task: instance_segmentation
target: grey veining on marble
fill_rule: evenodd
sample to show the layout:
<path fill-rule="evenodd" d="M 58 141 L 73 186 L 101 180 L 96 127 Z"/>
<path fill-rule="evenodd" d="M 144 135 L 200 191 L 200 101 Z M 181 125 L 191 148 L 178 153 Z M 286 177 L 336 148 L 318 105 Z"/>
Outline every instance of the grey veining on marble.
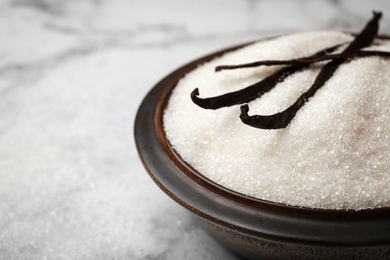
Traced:
<path fill-rule="evenodd" d="M 301 0 L 297 1 L 269 0 L 204 0 L 200 1 L 160 0 L 71 0 L 4 0 L 0 5 L 0 259 L 142 259 L 157 260 L 180 259 L 219 259 L 230 260 L 239 259 L 208 236 L 193 220 L 187 212 L 167 197 L 151 180 L 139 161 L 133 138 L 133 123 L 138 106 L 145 95 L 156 82 L 174 69 L 195 58 L 228 46 L 271 35 L 299 31 L 326 29 L 359 30 L 371 14 L 371 9 L 384 11 L 381 33 L 390 33 L 390 1 L 343 1 Z"/>

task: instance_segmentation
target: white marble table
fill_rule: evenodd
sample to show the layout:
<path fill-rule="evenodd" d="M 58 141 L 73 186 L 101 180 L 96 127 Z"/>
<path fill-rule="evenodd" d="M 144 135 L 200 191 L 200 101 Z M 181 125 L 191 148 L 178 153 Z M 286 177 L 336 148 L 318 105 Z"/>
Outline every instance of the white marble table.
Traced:
<path fill-rule="evenodd" d="M 138 158 L 133 138 L 133 123 L 137 109 L 143 97 L 156 82 L 174 69 L 195 58 L 227 46 L 266 36 L 289 32 L 325 29 L 359 30 L 371 16 L 371 9 L 384 11 L 381 33 L 390 33 L 390 1 L 306 1 L 204 0 L 200 1 L 160 0 L 87 0 L 83 1 L 23 0 L 3 0 L 0 5 L 0 249 L 0 259 L 181 259 L 228 260 L 239 259 L 214 241 L 195 223 L 188 213 L 159 190 L 144 170 Z"/>

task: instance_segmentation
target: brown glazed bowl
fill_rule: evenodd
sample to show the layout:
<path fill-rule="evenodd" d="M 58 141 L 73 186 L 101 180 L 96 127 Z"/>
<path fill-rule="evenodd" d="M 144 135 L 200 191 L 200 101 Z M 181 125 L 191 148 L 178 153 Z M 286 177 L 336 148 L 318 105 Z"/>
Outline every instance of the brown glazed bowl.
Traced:
<path fill-rule="evenodd" d="M 183 161 L 180 157 L 171 147 L 165 135 L 163 128 L 162 115 L 171 91 L 175 86 L 179 79 L 202 63 L 231 50 L 242 46 L 238 46 L 208 55 L 184 66 L 173 72 L 158 83 L 144 99 L 139 109 L 135 122 L 135 140 L 140 157 L 148 173 L 158 186 L 173 199 L 192 213 L 204 229 L 219 242 L 240 255 L 250 259 L 390 259 L 390 208 L 369 209 L 357 211 L 349 210 L 323 210 L 297 207 L 284 205 L 245 196 L 225 188 L 206 178 Z"/>

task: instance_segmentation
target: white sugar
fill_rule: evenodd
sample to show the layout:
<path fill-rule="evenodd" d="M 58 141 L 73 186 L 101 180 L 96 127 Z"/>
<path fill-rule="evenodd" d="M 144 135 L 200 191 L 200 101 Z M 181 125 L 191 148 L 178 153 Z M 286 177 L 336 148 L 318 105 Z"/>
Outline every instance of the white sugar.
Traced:
<path fill-rule="evenodd" d="M 359 58 L 343 64 L 320 90 L 298 112 L 295 118 L 287 128 L 278 130 L 263 130 L 250 127 L 242 123 L 239 117 L 240 111 L 239 106 L 210 110 L 200 108 L 191 101 L 190 96 L 191 91 L 198 87 L 200 91 L 200 97 L 210 97 L 241 89 L 277 71 L 279 67 L 261 67 L 218 72 L 213 72 L 216 65 L 229 65 L 269 59 L 288 59 L 310 55 L 320 50 L 337 44 L 352 41 L 352 36 L 338 32 L 317 32 L 297 34 L 259 42 L 218 58 L 199 67 L 185 76 L 179 83 L 173 92 L 164 116 L 165 131 L 173 147 L 183 159 L 207 177 L 224 186 L 247 195 L 271 201 L 293 205 L 316 208 L 335 209 L 358 209 L 390 206 L 390 149 L 389 142 L 390 130 L 390 59 L 374 57 Z M 311 68 L 295 74 L 276 86 L 272 91 L 249 103 L 250 110 L 249 114 L 272 114 L 282 111 L 290 105 L 311 86 L 322 64 L 315 68 Z M 378 40 L 373 49 L 390 51 L 390 42 Z"/>

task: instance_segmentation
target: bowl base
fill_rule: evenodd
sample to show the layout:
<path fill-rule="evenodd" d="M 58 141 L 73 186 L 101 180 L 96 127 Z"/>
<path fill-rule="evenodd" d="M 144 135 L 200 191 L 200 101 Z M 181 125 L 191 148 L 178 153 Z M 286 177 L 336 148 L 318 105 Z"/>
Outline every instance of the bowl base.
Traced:
<path fill-rule="evenodd" d="M 319 245 L 315 244 L 284 241 L 267 237 L 261 238 L 257 235 L 257 237 L 242 233 L 236 230 L 231 230 L 227 228 L 208 221 L 194 214 L 196 220 L 205 231 L 224 246 L 234 252 L 248 259 L 259 260 L 259 259 L 276 260 L 295 259 L 299 260 L 310 259 L 322 260 L 337 259 L 347 260 L 350 259 L 390 260 L 390 245 L 376 246 L 349 246 L 327 245 Z"/>

